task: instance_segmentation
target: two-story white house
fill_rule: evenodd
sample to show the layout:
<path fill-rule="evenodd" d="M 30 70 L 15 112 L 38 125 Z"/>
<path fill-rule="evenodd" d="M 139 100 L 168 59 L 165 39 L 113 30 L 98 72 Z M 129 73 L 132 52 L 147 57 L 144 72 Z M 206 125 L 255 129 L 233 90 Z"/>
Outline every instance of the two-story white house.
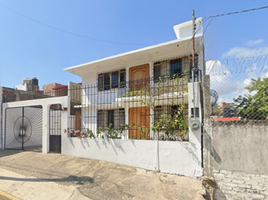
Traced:
<path fill-rule="evenodd" d="M 167 42 L 113 56 L 67 68 L 64 70 L 82 78 L 82 85 L 71 85 L 69 94 L 71 101 L 70 114 L 71 118 L 69 128 L 79 130 L 91 130 L 96 134 L 99 129 L 108 129 L 112 127 L 115 130 L 123 129 L 127 123 L 131 127 L 126 135 L 121 136 L 130 139 L 148 139 L 153 137 L 151 129 L 160 120 L 162 115 L 165 114 L 172 117 L 182 110 L 188 119 L 188 91 L 187 84 L 192 80 L 193 31 L 192 21 L 173 26 L 177 39 Z M 203 37 L 202 18 L 196 19 L 195 48 L 195 67 L 197 67 L 200 78 L 204 70 L 204 52 Z M 183 108 L 180 107 L 183 103 Z"/>

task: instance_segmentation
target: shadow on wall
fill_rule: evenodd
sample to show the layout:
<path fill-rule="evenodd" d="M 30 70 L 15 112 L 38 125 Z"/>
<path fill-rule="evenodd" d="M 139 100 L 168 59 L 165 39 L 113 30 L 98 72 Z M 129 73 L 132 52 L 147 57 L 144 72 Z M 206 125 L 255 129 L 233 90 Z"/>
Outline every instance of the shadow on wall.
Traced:
<path fill-rule="evenodd" d="M 221 158 L 213 146 L 212 142 L 212 138 L 211 137 L 207 132 L 208 131 L 205 131 L 203 137 L 204 143 L 207 145 L 202 146 L 207 149 L 210 154 L 218 164 L 221 164 L 222 160 Z"/>
<path fill-rule="evenodd" d="M 197 152 L 198 150 L 196 146 L 197 145 L 191 142 L 179 142 L 180 145 L 184 147 L 183 148 L 187 150 L 192 157 L 195 162 L 199 165 L 201 165 L 201 161 L 197 155 L 199 154 Z"/>

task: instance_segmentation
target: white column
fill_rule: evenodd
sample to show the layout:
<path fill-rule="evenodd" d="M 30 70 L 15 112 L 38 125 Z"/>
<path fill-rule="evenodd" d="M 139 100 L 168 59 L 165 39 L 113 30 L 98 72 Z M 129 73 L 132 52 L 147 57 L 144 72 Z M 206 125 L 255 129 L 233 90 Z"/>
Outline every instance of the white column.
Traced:
<path fill-rule="evenodd" d="M 65 148 L 66 148 L 65 146 L 69 147 L 68 146 L 68 145 L 65 144 L 68 143 L 68 133 L 63 133 L 63 130 L 68 128 L 69 124 L 68 126 L 69 123 L 68 122 L 69 118 L 68 111 L 62 111 L 61 120 L 61 153 L 64 154 L 65 152 Z"/>
<path fill-rule="evenodd" d="M 1 144 L 2 142 L 1 148 L 3 149 L 5 148 L 4 145 L 5 140 L 4 142 L 5 128 L 5 119 L 6 121 L 5 116 L 5 114 L 7 106 L 7 103 L 3 103 L 2 106 L 2 113 L 1 112 L 0 115 L 2 114 L 2 121 L 1 124 L 2 124 L 1 131 L 1 139 L 2 137 Z"/>
<path fill-rule="evenodd" d="M 46 104 L 44 104 L 43 106 L 42 104 L 43 110 L 43 125 L 42 142 L 42 153 L 46 153 L 45 154 L 49 152 L 49 109 L 50 105 Z"/>

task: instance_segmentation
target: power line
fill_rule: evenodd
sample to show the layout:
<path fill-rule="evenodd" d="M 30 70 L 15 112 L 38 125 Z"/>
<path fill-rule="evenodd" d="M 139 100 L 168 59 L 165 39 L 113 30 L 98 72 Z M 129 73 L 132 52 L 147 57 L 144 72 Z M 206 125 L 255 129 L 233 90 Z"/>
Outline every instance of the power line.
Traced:
<path fill-rule="evenodd" d="M 268 6 L 263 6 L 261 7 L 254 8 L 243 10 L 237 11 L 226 13 L 219 14 L 207 17 L 208 18 L 213 18 L 225 16 L 229 15 L 238 14 L 249 12 L 263 9 L 267 9 L 268 7 Z"/>
<path fill-rule="evenodd" d="M 255 11 L 259 10 L 266 9 L 268 8 L 268 6 L 261 6 L 263 7 L 258 7 L 244 10 L 236 11 L 225 13 L 223 13 L 219 14 L 206 17 L 204 17 L 203 25 L 204 24 L 208 21 L 208 22 L 206 26 L 207 27 L 204 27 L 203 37 L 200 41 L 198 45 L 201 45 L 201 41 L 202 42 L 204 41 L 204 37 L 207 30 L 210 24 L 215 18 L 220 17 L 231 15 L 237 14 L 241 14 L 243 13 Z"/>
<path fill-rule="evenodd" d="M 119 42 L 108 40 L 97 38 L 87 36 L 79 34 L 62 29 L 55 27 L 45 23 L 39 21 L 35 19 L 22 14 L 16 11 L 11 8 L 0 3 L 1 6 L 9 10 L 18 15 L 34 22 L 38 24 L 55 30 L 65 33 L 75 36 L 87 39 L 92 40 L 103 42 L 116 44 L 125 45 L 137 45 L 141 46 L 145 45 L 149 45 L 151 44 L 134 43 L 129 43 Z"/>

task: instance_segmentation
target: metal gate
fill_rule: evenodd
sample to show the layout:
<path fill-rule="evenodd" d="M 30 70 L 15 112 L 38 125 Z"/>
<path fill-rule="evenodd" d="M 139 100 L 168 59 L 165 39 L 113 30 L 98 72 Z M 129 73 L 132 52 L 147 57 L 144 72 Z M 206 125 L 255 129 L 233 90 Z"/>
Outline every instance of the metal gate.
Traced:
<path fill-rule="evenodd" d="M 61 153 L 61 115 L 62 111 L 61 106 L 60 104 L 50 105 L 49 118 L 49 136 L 50 134 L 49 140 L 50 148 L 50 152 Z"/>
<path fill-rule="evenodd" d="M 14 149 L 27 150 L 42 151 L 42 122 L 43 124 L 42 115 L 42 106 L 33 106 L 31 107 L 27 107 L 7 108 L 5 115 L 5 126 L 4 145 L 5 149 Z"/>

